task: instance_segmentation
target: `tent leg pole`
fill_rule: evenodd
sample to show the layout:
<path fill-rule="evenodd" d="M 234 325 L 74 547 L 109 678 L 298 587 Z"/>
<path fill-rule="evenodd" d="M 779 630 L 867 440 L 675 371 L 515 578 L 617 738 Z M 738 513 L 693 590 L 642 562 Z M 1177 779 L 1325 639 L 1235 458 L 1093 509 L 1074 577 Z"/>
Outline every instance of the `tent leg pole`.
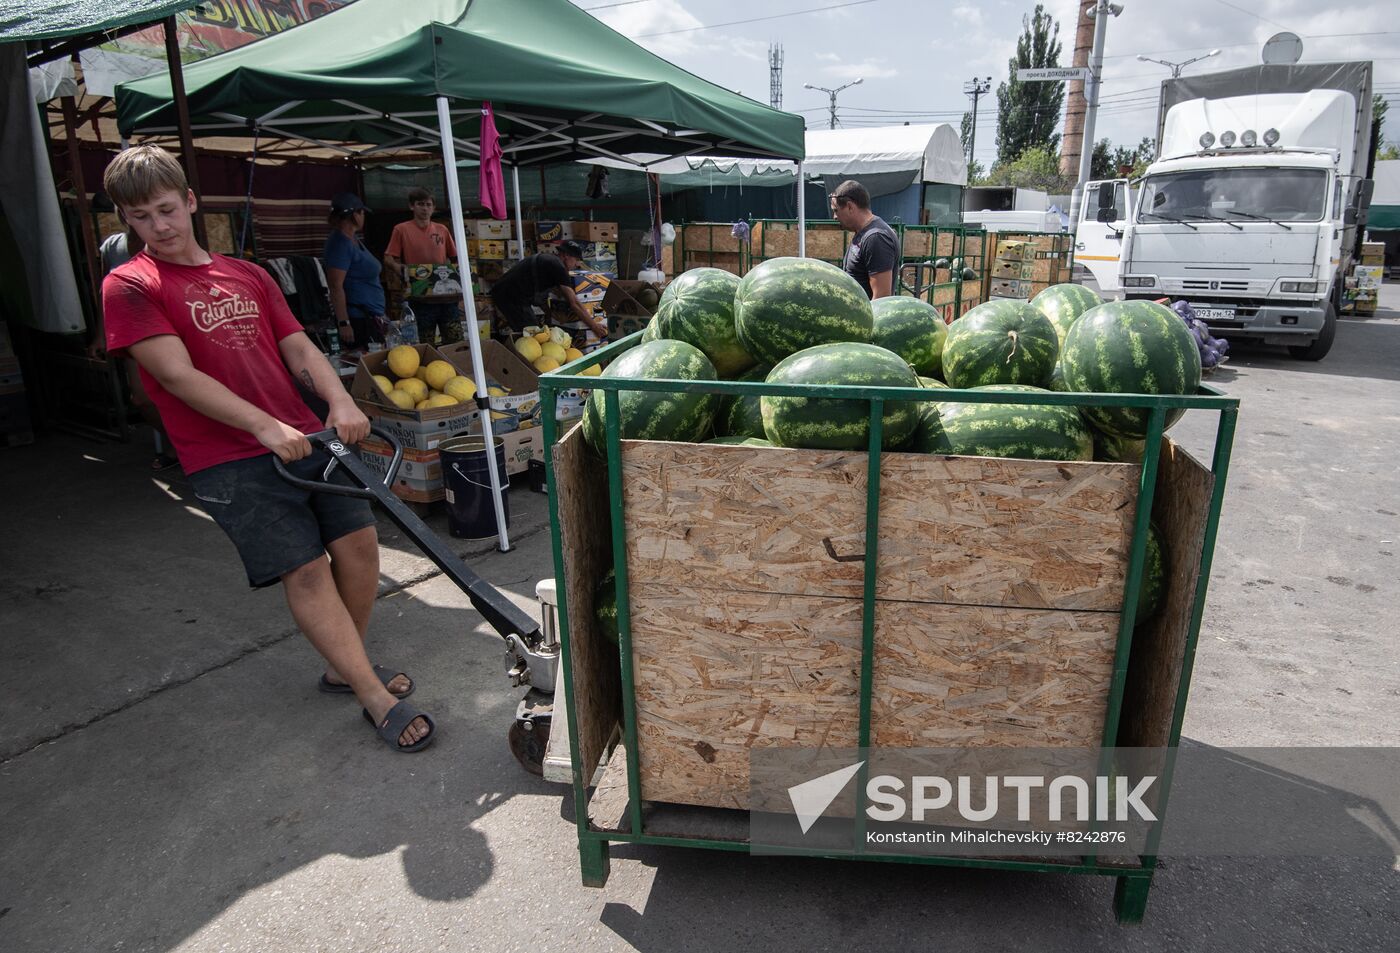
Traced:
<path fill-rule="evenodd" d="M 163 21 L 166 56 L 172 92 L 172 100 L 175 107 L 183 161 L 188 185 L 195 194 L 198 203 L 193 218 L 195 237 L 201 246 L 208 250 L 209 245 L 205 224 L 202 195 L 183 76 L 181 56 L 178 45 L 178 30 L 176 18 L 173 14 Z"/>
<path fill-rule="evenodd" d="M 515 211 L 516 240 L 519 242 L 520 256 L 522 260 L 526 257 L 524 246 L 523 227 L 523 212 L 521 200 L 519 164 L 512 164 L 513 178 L 513 192 Z"/>
<path fill-rule="evenodd" d="M 436 101 L 446 184 L 448 192 L 453 233 L 463 293 L 463 303 L 467 321 L 464 336 L 469 343 L 480 417 L 498 532 L 498 548 L 502 553 L 510 550 L 502 490 L 502 473 L 498 470 L 491 416 L 487 402 L 488 386 L 483 364 L 472 286 L 470 265 L 456 162 L 448 97 L 438 96 Z"/>
<path fill-rule="evenodd" d="M 796 202 L 798 225 L 798 257 L 806 257 L 805 189 L 805 185 L 803 173 L 803 164 L 800 160 L 797 165 L 796 187 L 797 191 Z"/>

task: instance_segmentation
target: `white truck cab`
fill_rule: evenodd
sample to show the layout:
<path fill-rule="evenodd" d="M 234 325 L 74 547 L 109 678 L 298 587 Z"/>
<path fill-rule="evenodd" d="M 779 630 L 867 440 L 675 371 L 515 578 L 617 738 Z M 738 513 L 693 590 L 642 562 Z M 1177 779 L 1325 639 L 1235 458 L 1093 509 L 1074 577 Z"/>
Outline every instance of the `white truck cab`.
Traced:
<path fill-rule="evenodd" d="M 1101 292 L 1116 292 L 1121 290 L 1118 277 L 1123 240 L 1135 194 L 1128 179 L 1093 180 L 1087 184 L 1080 210 L 1080 218 L 1075 227 L 1075 263 L 1082 265 L 1091 273 Z M 1102 189 L 1105 195 L 1104 204 L 1100 206 L 1098 198 Z"/>
<path fill-rule="evenodd" d="M 1186 298 L 1215 335 L 1286 345 L 1295 357 L 1318 360 L 1332 347 L 1343 277 L 1354 259 L 1369 192 L 1371 88 L 1369 62 L 1257 67 L 1164 82 L 1159 156 L 1137 184 L 1120 245 L 1118 277 L 1125 298 Z M 1116 214 L 1116 191 L 1102 188 L 1085 199 L 1101 218 Z"/>

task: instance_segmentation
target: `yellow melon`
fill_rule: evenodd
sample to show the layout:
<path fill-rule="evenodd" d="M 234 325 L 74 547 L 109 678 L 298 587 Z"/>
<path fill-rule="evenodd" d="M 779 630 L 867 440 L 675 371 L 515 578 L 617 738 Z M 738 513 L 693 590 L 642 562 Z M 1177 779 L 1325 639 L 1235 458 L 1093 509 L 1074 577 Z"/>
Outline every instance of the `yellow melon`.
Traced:
<path fill-rule="evenodd" d="M 420 359 L 416 350 L 411 345 L 400 345 L 388 351 L 387 362 L 392 373 L 400 379 L 413 377 L 419 367 Z"/>
<path fill-rule="evenodd" d="M 401 409 L 414 409 L 417 402 L 412 394 L 400 388 L 394 388 L 389 391 L 386 396 L 395 406 Z"/>
<path fill-rule="evenodd" d="M 575 347 L 568 347 L 565 352 L 566 358 L 566 363 L 575 361 L 580 359 L 583 357 L 583 353 Z"/>
<path fill-rule="evenodd" d="M 560 362 L 548 356 L 543 356 L 532 363 L 538 373 L 547 373 L 556 370 L 561 366 Z"/>
<path fill-rule="evenodd" d="M 563 347 L 553 342 L 542 345 L 542 352 L 543 356 L 552 360 L 558 365 L 562 365 L 567 360 L 566 351 Z"/>
<path fill-rule="evenodd" d="M 450 395 L 458 401 L 464 403 L 473 400 L 476 394 L 476 385 L 470 378 L 463 376 L 456 376 L 447 382 L 443 389 L 444 393 Z"/>
<path fill-rule="evenodd" d="M 409 377 L 398 382 L 397 388 L 406 392 L 412 396 L 415 404 L 424 400 L 429 396 L 429 389 L 426 383 L 413 377 Z"/>
<path fill-rule="evenodd" d="M 375 383 L 384 394 L 388 394 L 393 388 L 393 382 L 387 377 L 383 375 L 373 375 L 373 379 Z"/>
<path fill-rule="evenodd" d="M 446 383 L 459 374 L 452 364 L 444 360 L 434 360 L 427 367 L 427 382 L 432 389 L 442 391 Z"/>
<path fill-rule="evenodd" d="M 532 362 L 540 357 L 542 352 L 540 343 L 532 337 L 522 337 L 515 342 L 514 346 L 517 352 L 528 362 Z"/>

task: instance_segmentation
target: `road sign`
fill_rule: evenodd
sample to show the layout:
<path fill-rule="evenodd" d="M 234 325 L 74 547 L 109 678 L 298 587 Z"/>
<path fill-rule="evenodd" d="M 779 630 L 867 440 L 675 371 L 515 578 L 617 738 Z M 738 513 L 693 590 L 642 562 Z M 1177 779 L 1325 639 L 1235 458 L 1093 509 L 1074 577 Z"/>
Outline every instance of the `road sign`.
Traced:
<path fill-rule="evenodd" d="M 1025 82 L 1053 81 L 1087 81 L 1091 75 L 1088 67 L 1071 67 L 1069 68 L 1021 68 L 1016 71 L 1016 77 L 1018 81 Z"/>

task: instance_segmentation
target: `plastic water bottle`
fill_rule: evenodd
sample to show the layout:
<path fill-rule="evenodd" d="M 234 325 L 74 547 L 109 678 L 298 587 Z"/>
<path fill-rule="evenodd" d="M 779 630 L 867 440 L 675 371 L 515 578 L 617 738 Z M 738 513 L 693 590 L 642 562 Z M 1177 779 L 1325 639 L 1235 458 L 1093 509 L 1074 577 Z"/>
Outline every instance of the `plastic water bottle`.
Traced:
<path fill-rule="evenodd" d="M 330 358 L 333 366 L 338 368 L 340 351 L 341 351 L 340 330 L 336 321 L 332 318 L 332 327 L 329 336 L 328 354 Z"/>

